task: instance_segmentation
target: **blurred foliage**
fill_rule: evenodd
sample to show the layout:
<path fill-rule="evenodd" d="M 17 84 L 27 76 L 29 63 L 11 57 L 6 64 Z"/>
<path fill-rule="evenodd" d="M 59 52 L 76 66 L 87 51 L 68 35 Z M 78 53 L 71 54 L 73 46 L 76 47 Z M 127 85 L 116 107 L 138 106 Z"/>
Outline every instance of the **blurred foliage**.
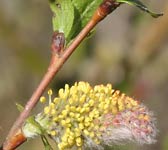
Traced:
<path fill-rule="evenodd" d="M 158 135 L 158 142 L 153 145 L 140 147 L 138 146 L 132 146 L 127 149 L 132 150 L 138 149 L 149 150 L 167 150 L 168 119 L 166 115 L 168 111 L 167 107 L 168 103 L 167 99 L 168 95 L 168 46 L 168 4 L 167 0 L 144 1 L 150 8 L 154 8 L 156 12 L 164 11 L 164 16 L 158 19 L 154 19 L 138 10 L 127 5 L 123 5 L 101 23 L 97 26 L 96 34 L 91 38 L 84 41 L 80 47 L 65 64 L 56 77 L 54 81 L 50 86 L 57 92 L 58 88 L 63 87 L 65 83 L 73 83 L 81 80 L 90 82 L 92 85 L 104 83 L 105 84 L 109 82 L 113 84 L 115 88 L 127 93 L 137 99 L 142 100 L 155 112 L 157 119 L 159 132 Z M 0 67 L 1 71 L 0 76 L 0 107 L 1 111 L 0 116 L 0 142 L 1 144 L 18 113 L 15 103 L 17 102 L 24 105 L 40 81 L 44 73 L 49 62 L 50 52 L 50 41 L 52 33 L 52 24 L 51 20 L 52 14 L 47 1 L 35 0 L 18 0 L 12 1 L 0 0 Z M 43 145 L 37 140 L 23 144 L 20 149 L 27 150 L 31 144 L 31 149 L 38 149 Z M 41 106 L 39 105 L 35 110 L 39 112 Z"/>
<path fill-rule="evenodd" d="M 167 150 L 168 148 L 168 135 L 164 138 L 163 143 L 163 150 Z"/>
<path fill-rule="evenodd" d="M 53 30 L 56 31 L 62 32 L 65 34 L 66 44 L 68 45 L 70 41 L 72 41 L 79 33 L 84 27 L 91 18 L 93 14 L 103 0 L 87 0 L 83 1 L 75 0 L 65 0 L 67 1 L 61 0 L 49 0 L 50 7 L 53 13 Z M 148 13 L 153 17 L 157 18 L 158 17 L 163 15 L 161 14 L 157 14 L 149 10 L 141 1 L 137 0 L 115 0 L 117 1 L 115 2 L 124 3 L 135 6 Z"/>

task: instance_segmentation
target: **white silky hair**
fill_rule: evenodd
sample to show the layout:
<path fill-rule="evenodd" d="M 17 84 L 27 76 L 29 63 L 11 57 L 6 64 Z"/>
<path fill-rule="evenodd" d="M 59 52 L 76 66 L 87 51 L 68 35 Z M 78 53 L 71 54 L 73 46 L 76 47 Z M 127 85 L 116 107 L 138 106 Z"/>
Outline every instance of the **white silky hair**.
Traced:
<path fill-rule="evenodd" d="M 120 127 L 118 128 L 110 128 L 105 131 L 107 132 L 104 132 L 100 138 L 101 143 L 104 145 L 112 146 L 115 145 L 122 145 L 128 143 L 132 141 L 132 142 L 136 142 L 135 141 L 134 137 L 130 129 L 126 127 Z M 85 145 L 86 147 L 91 149 L 94 150 L 94 149 L 99 150 L 104 150 L 104 147 L 100 145 L 95 144 L 92 139 L 88 138 L 90 137 L 85 137 L 87 142 L 85 144 L 87 145 Z"/>
<path fill-rule="evenodd" d="M 117 128 L 111 128 L 107 129 L 107 131 L 103 134 L 102 139 L 104 144 L 106 145 L 110 145 L 110 146 L 114 144 L 117 145 L 122 145 L 129 142 L 134 141 L 135 141 L 134 137 L 131 130 L 129 128 L 125 127 L 121 127 Z"/>
<path fill-rule="evenodd" d="M 121 127 L 115 128 L 111 128 L 107 129 L 107 131 L 103 134 L 102 139 L 104 144 L 107 145 L 111 146 L 112 145 L 121 145 L 132 142 L 142 145 L 145 144 L 151 144 L 156 142 L 155 138 L 154 140 L 155 134 L 153 136 L 149 136 L 144 134 L 144 136 L 143 137 L 135 136 L 130 128 L 123 126 Z"/>
<path fill-rule="evenodd" d="M 85 141 L 84 146 L 86 149 L 93 150 L 104 150 L 104 147 L 102 145 L 98 144 L 95 143 L 90 137 L 84 136 L 85 137 Z"/>

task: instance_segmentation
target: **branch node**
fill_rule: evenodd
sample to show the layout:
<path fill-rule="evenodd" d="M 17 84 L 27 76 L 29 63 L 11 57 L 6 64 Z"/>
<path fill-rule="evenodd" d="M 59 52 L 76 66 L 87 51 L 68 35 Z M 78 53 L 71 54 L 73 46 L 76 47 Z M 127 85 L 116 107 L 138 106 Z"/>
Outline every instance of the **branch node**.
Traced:
<path fill-rule="evenodd" d="M 93 17 L 94 20 L 98 22 L 105 18 L 105 17 L 118 7 L 121 3 L 116 2 L 116 0 L 104 0 L 100 5 L 96 12 L 95 13 Z"/>

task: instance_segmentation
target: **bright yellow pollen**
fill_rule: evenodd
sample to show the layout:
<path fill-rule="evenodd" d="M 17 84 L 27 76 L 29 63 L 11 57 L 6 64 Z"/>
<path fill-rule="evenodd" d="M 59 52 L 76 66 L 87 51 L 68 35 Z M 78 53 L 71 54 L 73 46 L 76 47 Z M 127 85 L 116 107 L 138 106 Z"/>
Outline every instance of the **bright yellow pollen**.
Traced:
<path fill-rule="evenodd" d="M 63 110 L 62 113 L 63 117 L 65 118 L 67 116 L 68 112 L 67 110 Z"/>
<path fill-rule="evenodd" d="M 95 140 L 94 138 L 94 142 L 97 144 L 100 144 L 100 142 L 97 138 Z"/>
<path fill-rule="evenodd" d="M 79 123 L 79 129 L 82 130 L 84 129 L 84 124 L 83 123 Z"/>
<path fill-rule="evenodd" d="M 40 96 L 40 101 L 41 103 L 45 103 L 46 101 L 46 99 L 43 95 L 41 98 Z"/>
<path fill-rule="evenodd" d="M 82 140 L 79 136 L 77 139 L 76 137 L 76 142 L 77 146 L 82 146 L 83 142 L 82 144 Z"/>
<path fill-rule="evenodd" d="M 57 144 L 59 149 L 60 150 L 66 149 L 70 149 L 74 146 L 76 146 L 76 149 L 83 149 L 83 145 L 87 137 L 93 140 L 96 144 L 100 144 L 99 136 L 100 138 L 105 127 L 102 124 L 105 115 L 110 114 L 113 116 L 120 112 L 121 112 L 127 109 L 133 109 L 138 106 L 138 102 L 117 90 L 117 91 L 113 90 L 111 84 L 107 84 L 106 86 L 102 85 L 98 85 L 93 88 L 88 83 L 84 82 L 75 83 L 71 88 L 67 83 L 64 88 L 60 89 L 58 93 L 58 97 L 55 97 L 52 101 L 51 98 L 52 92 L 51 88 L 48 92 L 49 98 L 49 105 L 44 108 L 44 114 L 50 118 L 51 118 L 51 124 L 56 126 L 57 132 L 51 128 L 49 134 L 54 137 L 54 136 L 58 136 L 59 139 Z M 139 115 L 139 119 L 149 120 L 149 117 L 146 115 Z M 45 102 L 46 98 L 42 96 L 40 99 L 40 102 Z"/>
<path fill-rule="evenodd" d="M 89 133 L 87 129 L 84 129 L 83 131 L 86 136 L 90 134 Z"/>
<path fill-rule="evenodd" d="M 144 115 L 142 114 L 140 114 L 138 118 L 140 119 L 144 119 Z"/>
<path fill-rule="evenodd" d="M 49 89 L 48 91 L 48 95 L 52 95 L 53 93 L 52 89 Z"/>
<path fill-rule="evenodd" d="M 90 132 L 89 136 L 92 138 L 95 136 L 94 132 Z"/>
<path fill-rule="evenodd" d="M 59 101 L 59 98 L 56 97 L 56 99 L 55 97 L 53 101 L 56 105 Z"/>
<path fill-rule="evenodd" d="M 55 104 L 54 103 L 50 103 L 49 106 L 51 109 L 55 108 Z"/>
<path fill-rule="evenodd" d="M 51 115 L 55 115 L 56 114 L 56 110 L 54 109 L 51 110 Z"/>
<path fill-rule="evenodd" d="M 54 130 L 49 133 L 51 136 L 56 136 L 57 132 Z"/>
<path fill-rule="evenodd" d="M 149 121 L 150 117 L 147 115 L 145 115 L 144 118 L 144 120 Z"/>
<path fill-rule="evenodd" d="M 50 109 L 47 105 L 44 109 L 44 114 L 47 114 L 45 115 L 49 114 L 50 110 Z"/>

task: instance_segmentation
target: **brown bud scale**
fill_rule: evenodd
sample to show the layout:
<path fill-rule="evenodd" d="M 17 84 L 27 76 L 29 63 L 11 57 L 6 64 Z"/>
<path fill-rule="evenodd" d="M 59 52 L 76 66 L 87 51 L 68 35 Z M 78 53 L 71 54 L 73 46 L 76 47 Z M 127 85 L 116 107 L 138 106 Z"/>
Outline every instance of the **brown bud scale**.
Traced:
<path fill-rule="evenodd" d="M 61 54 L 61 52 L 62 52 L 64 47 L 65 41 L 64 33 L 56 31 L 55 31 L 52 37 L 52 41 L 51 48 L 52 52 L 57 54 Z"/>

